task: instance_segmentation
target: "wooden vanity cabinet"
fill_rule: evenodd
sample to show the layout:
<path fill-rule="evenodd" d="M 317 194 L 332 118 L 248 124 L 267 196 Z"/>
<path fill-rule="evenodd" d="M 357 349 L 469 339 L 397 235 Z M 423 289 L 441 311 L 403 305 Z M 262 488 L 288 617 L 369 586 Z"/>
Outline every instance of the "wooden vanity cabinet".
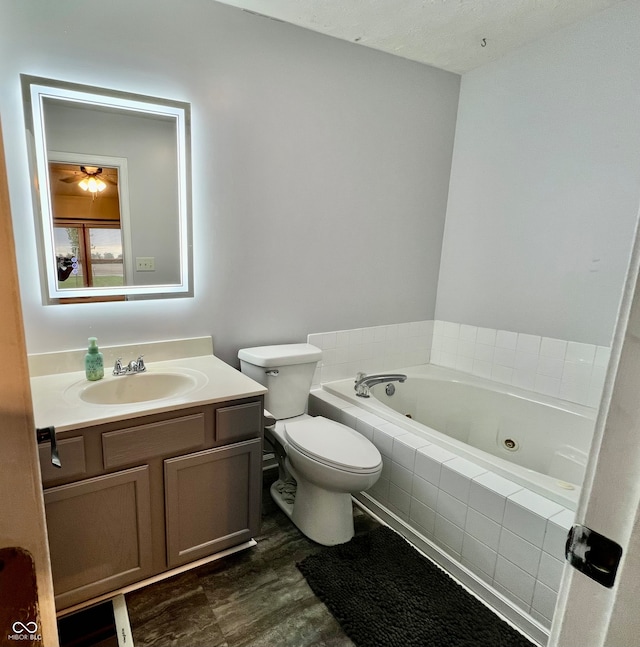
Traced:
<path fill-rule="evenodd" d="M 49 444 L 39 446 L 49 541 L 57 609 L 64 609 L 206 557 L 249 540 L 259 531 L 261 510 L 263 407 L 262 396 L 141 417 L 57 434 L 62 470 L 50 466 Z"/>

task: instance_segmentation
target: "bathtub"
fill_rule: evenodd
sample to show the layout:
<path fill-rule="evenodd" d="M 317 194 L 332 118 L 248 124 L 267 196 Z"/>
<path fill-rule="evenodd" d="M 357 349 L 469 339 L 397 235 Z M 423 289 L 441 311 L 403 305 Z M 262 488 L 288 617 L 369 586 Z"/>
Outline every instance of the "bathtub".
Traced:
<path fill-rule="evenodd" d="M 570 509 L 575 509 L 593 433 L 597 411 L 591 408 L 501 384 L 434 365 L 424 365 L 399 370 L 409 377 L 404 383 L 394 382 L 388 394 L 385 383 L 370 388 L 370 398 L 356 397 L 354 389 L 354 379 L 349 379 L 323 384 L 322 389 L 378 416 L 426 440 L 450 451 Z"/>

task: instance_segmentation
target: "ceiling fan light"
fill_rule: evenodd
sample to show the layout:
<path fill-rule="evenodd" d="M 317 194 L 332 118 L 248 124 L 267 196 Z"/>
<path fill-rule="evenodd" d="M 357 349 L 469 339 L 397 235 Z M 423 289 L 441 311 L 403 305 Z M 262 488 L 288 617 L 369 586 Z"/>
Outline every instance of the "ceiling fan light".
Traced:
<path fill-rule="evenodd" d="M 87 178 L 83 178 L 78 184 L 78 185 L 82 190 L 87 191 L 89 188 L 89 183 Z"/>
<path fill-rule="evenodd" d="M 101 192 L 105 190 L 107 187 L 107 186 L 105 182 L 98 178 L 96 181 L 97 191 Z"/>

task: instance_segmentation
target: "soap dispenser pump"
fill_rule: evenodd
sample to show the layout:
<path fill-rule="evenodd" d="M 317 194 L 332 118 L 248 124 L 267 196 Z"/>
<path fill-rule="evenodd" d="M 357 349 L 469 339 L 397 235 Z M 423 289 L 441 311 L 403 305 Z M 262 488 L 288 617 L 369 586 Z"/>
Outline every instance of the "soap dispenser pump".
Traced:
<path fill-rule="evenodd" d="M 85 356 L 85 372 L 87 380 L 96 381 L 104 377 L 104 362 L 103 355 L 99 350 L 97 343 L 97 338 L 91 337 L 87 339 L 89 343 L 88 350 Z"/>

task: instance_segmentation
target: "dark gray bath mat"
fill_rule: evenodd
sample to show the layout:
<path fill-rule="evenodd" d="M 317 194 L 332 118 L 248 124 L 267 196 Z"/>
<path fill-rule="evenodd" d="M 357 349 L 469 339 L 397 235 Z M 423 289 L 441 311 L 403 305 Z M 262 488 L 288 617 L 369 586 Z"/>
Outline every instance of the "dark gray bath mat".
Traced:
<path fill-rule="evenodd" d="M 421 555 L 401 537 L 389 528 L 382 526 L 368 533 L 354 537 L 349 543 L 325 548 L 296 564 L 314 592 L 326 605 L 350 638 L 359 647 L 532 647 L 532 643 L 499 618 L 446 574 Z"/>

